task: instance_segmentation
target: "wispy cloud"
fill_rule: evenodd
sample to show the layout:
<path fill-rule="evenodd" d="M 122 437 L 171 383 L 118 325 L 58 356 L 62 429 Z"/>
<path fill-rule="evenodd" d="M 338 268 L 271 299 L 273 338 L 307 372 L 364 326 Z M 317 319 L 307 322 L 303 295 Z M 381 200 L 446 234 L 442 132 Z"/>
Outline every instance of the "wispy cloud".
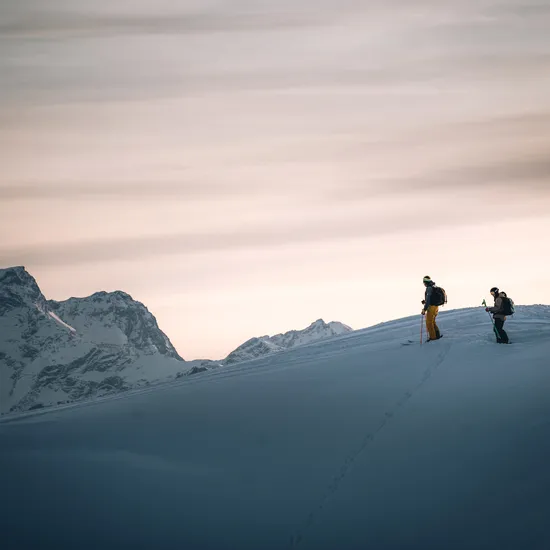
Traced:
<path fill-rule="evenodd" d="M 300 223 L 279 223 L 268 226 L 259 226 L 240 231 L 232 230 L 189 234 L 183 233 L 125 238 L 117 238 L 46 244 L 35 246 L 0 248 L 0 265 L 11 265 L 58 266 L 107 262 L 116 260 L 139 261 L 157 257 L 249 249 L 267 250 L 275 248 L 372 238 L 379 236 L 406 233 L 424 228 L 426 224 L 424 209 L 427 204 L 433 204 L 429 217 L 430 232 L 441 228 L 458 227 L 484 223 L 488 224 L 502 221 L 502 211 L 508 204 L 507 198 L 497 194 L 492 198 L 490 208 L 484 203 L 473 201 L 469 203 L 454 202 L 454 208 L 448 208 L 449 196 L 443 192 L 438 195 L 441 205 L 431 196 L 426 198 L 426 203 L 408 211 L 373 210 L 366 216 L 349 216 L 344 220 L 331 218 Z M 519 203 L 514 208 L 506 209 L 506 220 L 546 215 L 547 206 L 535 200 L 528 203 Z"/>
<path fill-rule="evenodd" d="M 30 16 L 24 16 L 10 22 L 0 22 L 0 34 L 16 37 L 49 36 L 67 36 L 71 37 L 84 36 L 106 36 L 128 34 L 163 34 L 168 35 L 199 34 L 207 32 L 240 32 L 264 30 L 273 30 L 289 27 L 299 27 L 323 23 L 323 17 L 316 17 L 314 13 L 274 13 L 268 14 L 254 13 L 233 15 L 227 14 L 209 14 L 201 13 L 181 15 L 176 14 L 122 15 L 113 15 L 49 13 L 42 13 Z"/>
<path fill-rule="evenodd" d="M 198 3 L 172 1 L 158 3 L 153 11 L 146 5 L 136 3 L 132 9 L 120 10 L 115 7 L 105 10 L 105 6 L 75 1 L 68 4 L 61 2 L 50 3 L 47 10 L 29 0 L 24 1 L 4 7 L 4 16 L 0 24 L 0 34 L 14 37 L 43 36 L 105 36 L 127 34 L 159 34 L 172 35 L 214 33 L 218 32 L 233 33 L 265 31 L 331 25 L 347 16 L 367 11 L 374 15 L 383 7 L 383 3 L 375 3 L 367 10 L 354 0 L 324 1 L 300 5 L 290 1 L 271 2 L 259 1 L 253 4 L 236 0 L 230 3 L 205 3 L 201 8 Z M 424 3 L 410 0 L 409 5 Z M 395 2 L 395 8 L 399 8 L 400 2 Z"/>
<path fill-rule="evenodd" d="M 0 185 L 0 200 L 8 201 L 12 200 L 27 200 L 56 199 L 79 200 L 102 199 L 132 201 L 172 198 L 180 200 L 219 198 L 220 197 L 232 197 L 240 195 L 252 196 L 258 191 L 251 186 L 215 184 L 167 183 L 161 182 L 121 184 L 114 182 L 61 184 L 48 182 L 37 184 L 29 184 L 21 183 L 14 185 Z"/>
<path fill-rule="evenodd" d="M 436 188 L 441 191 L 453 191 L 456 196 L 469 190 L 493 189 L 501 193 L 506 193 L 514 190 L 542 200 L 550 200 L 550 155 L 516 159 L 504 158 L 480 164 L 458 166 L 417 176 L 393 178 L 387 178 L 376 181 L 370 180 L 354 185 L 346 185 L 344 189 L 334 191 L 333 198 L 340 200 L 356 200 L 362 198 L 407 192 L 429 191 Z"/>

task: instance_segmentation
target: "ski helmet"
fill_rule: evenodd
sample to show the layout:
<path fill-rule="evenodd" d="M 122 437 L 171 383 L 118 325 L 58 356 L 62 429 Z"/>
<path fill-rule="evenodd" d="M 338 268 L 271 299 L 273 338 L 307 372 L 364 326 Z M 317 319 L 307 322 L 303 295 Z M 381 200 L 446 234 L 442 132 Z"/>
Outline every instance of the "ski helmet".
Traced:
<path fill-rule="evenodd" d="M 491 287 L 490 293 L 494 293 L 497 294 L 499 293 L 499 289 L 497 287 L 493 287 L 492 289 Z"/>
<path fill-rule="evenodd" d="M 431 283 L 432 281 L 430 277 L 431 276 L 425 276 L 423 279 L 423 283 L 426 284 Z"/>

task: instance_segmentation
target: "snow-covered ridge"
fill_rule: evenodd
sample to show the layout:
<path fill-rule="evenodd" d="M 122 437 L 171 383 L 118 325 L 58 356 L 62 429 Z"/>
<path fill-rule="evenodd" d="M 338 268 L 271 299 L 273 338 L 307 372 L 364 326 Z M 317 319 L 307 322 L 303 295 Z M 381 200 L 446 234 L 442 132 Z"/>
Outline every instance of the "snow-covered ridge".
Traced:
<path fill-rule="evenodd" d="M 71 298 L 61 302 L 51 301 L 47 302 L 50 309 L 78 332 L 84 335 L 91 341 L 119 345 L 132 345 L 140 348 L 143 353 L 150 354 L 157 353 L 180 360 L 181 358 L 168 338 L 159 328 L 155 318 L 142 303 L 136 301 L 128 294 L 121 291 L 107 292 L 101 291 L 84 298 Z"/>
<path fill-rule="evenodd" d="M 225 364 L 232 364 L 260 357 L 266 355 L 328 339 L 352 332 L 352 328 L 339 322 L 334 322 L 326 323 L 323 319 L 318 319 L 305 329 L 301 330 L 293 330 L 272 336 L 264 336 L 252 338 L 244 343 L 228 355 L 224 361 Z"/>
<path fill-rule="evenodd" d="M 0 270 L 0 413 L 20 411 L 63 403 L 125 390 L 175 378 L 191 368 L 179 355 L 168 338 L 160 329 L 154 317 L 145 306 L 124 292 L 99 292 L 85 298 L 71 298 L 61 302 L 46 300 L 33 277 L 21 266 Z"/>

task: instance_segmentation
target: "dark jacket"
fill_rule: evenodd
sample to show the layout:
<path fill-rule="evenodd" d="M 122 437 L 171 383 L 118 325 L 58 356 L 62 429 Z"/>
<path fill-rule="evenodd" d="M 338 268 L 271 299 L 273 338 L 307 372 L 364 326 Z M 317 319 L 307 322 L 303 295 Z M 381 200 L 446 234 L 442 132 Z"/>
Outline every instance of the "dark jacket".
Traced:
<path fill-rule="evenodd" d="M 424 303 L 424 310 L 426 310 L 427 311 L 430 306 L 431 305 L 432 305 L 431 301 L 432 299 L 433 289 L 435 285 L 436 284 L 432 282 L 426 287 Z"/>
<path fill-rule="evenodd" d="M 488 308 L 489 312 L 492 313 L 495 319 L 501 319 L 505 321 L 506 317 L 503 312 L 503 299 L 507 295 L 502 292 L 495 295 L 495 302 L 494 307 Z"/>

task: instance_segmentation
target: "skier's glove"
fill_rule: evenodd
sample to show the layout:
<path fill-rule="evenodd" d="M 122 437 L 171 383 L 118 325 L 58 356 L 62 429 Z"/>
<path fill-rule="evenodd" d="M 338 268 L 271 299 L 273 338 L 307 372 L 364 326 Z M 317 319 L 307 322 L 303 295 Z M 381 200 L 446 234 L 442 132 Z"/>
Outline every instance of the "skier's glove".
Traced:
<path fill-rule="evenodd" d="M 425 300 L 422 300 L 421 304 L 422 302 L 423 306 L 425 304 Z"/>
<path fill-rule="evenodd" d="M 423 309 L 421 313 L 423 315 L 427 314 L 426 313 L 426 310 Z"/>
<path fill-rule="evenodd" d="M 490 312 L 489 308 L 487 306 L 485 309 L 486 312 Z"/>

